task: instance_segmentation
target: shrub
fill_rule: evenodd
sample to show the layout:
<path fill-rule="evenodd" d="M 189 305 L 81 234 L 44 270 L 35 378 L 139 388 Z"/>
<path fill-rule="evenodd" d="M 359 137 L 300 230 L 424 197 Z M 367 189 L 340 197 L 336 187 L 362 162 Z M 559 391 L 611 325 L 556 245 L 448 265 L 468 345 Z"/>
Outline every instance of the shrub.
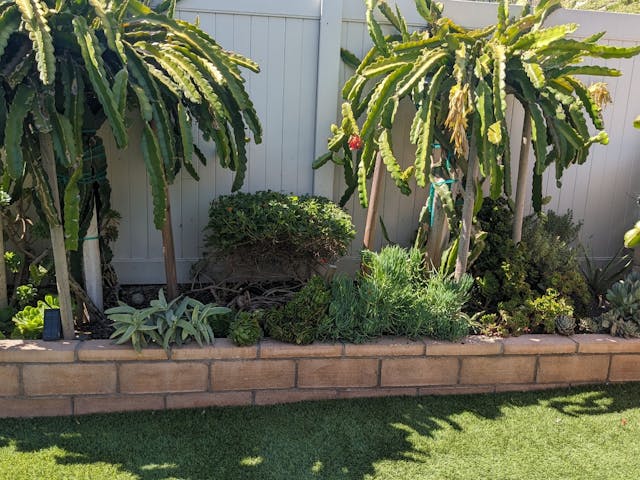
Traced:
<path fill-rule="evenodd" d="M 309 262 L 325 263 L 345 253 L 355 233 L 350 216 L 331 201 L 323 197 L 287 195 L 270 191 L 262 191 L 253 194 L 241 193 L 219 197 L 211 203 L 209 214 L 209 221 L 205 229 L 205 244 L 211 254 L 218 256 L 235 256 L 242 261 L 259 263 L 277 256 Z"/>
<path fill-rule="evenodd" d="M 110 338 L 116 339 L 116 344 L 120 344 L 130 341 L 137 352 L 152 342 L 162 346 L 168 352 L 173 344 L 179 345 L 193 339 L 200 345 L 211 343 L 215 336 L 209 323 L 211 318 L 229 313 L 230 309 L 212 304 L 204 304 L 194 299 L 187 297 L 179 297 L 168 303 L 161 289 L 156 300 L 152 300 L 149 307 L 142 309 L 137 309 L 121 302 L 119 306 L 104 311 L 113 322 L 114 331 Z"/>
<path fill-rule="evenodd" d="M 236 314 L 235 318 L 229 327 L 228 336 L 235 345 L 244 346 L 256 344 L 260 339 L 262 335 L 262 329 L 260 325 L 260 321 L 263 315 L 261 311 L 247 312 L 241 311 Z"/>
<path fill-rule="evenodd" d="M 472 309 L 497 315 L 494 321 L 485 322 L 480 329 L 485 333 L 509 332 L 513 334 L 540 331 L 552 332 L 555 318 L 550 312 L 556 308 L 565 312 L 570 308 L 580 315 L 585 315 L 590 309 L 594 299 L 578 263 L 576 242 L 581 225 L 573 221 L 571 211 L 561 216 L 550 211 L 545 215 L 531 215 L 524 220 L 522 242 L 516 246 L 511 239 L 511 228 L 513 217 L 507 201 L 503 198 L 496 201 L 486 199 L 478 216 L 481 228 L 488 231 L 485 249 L 474 264 L 471 270 L 477 281 L 472 303 Z M 549 288 L 556 293 L 549 296 Z M 548 308 L 548 313 L 539 312 Z"/>
<path fill-rule="evenodd" d="M 289 302 L 283 306 L 268 311 L 265 315 L 265 326 L 270 337 L 285 342 L 297 344 L 305 344 L 312 343 L 318 336 L 318 326 L 326 321 L 327 310 L 331 301 L 331 292 L 321 277 L 315 275 L 301 290 L 297 292 Z"/>
<path fill-rule="evenodd" d="M 344 340 L 357 343 L 385 334 L 416 336 L 429 336 L 440 339 L 455 340 L 467 334 L 469 329 L 469 320 L 460 312 L 468 297 L 473 282 L 471 277 L 465 276 L 458 282 L 434 271 L 428 277 L 423 265 L 423 254 L 417 249 L 406 250 L 396 246 L 384 247 L 379 253 L 363 251 L 363 271 L 354 282 L 343 276 L 337 276 L 332 285 L 332 298 L 328 315 L 319 326 L 318 331 L 320 338 L 331 340 Z"/>

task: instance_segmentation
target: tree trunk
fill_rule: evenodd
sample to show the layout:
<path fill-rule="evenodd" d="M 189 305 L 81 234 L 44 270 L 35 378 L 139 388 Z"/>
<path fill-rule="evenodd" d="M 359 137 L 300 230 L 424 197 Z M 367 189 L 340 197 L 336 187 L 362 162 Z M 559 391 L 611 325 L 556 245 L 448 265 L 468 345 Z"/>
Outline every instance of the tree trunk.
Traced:
<path fill-rule="evenodd" d="M 365 249 L 373 250 L 374 246 L 375 232 L 379 202 L 380 192 L 383 174 L 384 174 L 382 157 L 380 153 L 378 152 L 374 169 L 373 178 L 365 227 L 364 239 L 363 244 Z"/>
<path fill-rule="evenodd" d="M 165 269 L 167 289 L 167 299 L 170 300 L 175 299 L 178 295 L 177 271 L 171 219 L 170 200 L 168 185 L 165 185 L 166 204 L 165 217 L 165 221 L 162 230 L 163 253 Z"/>
<path fill-rule="evenodd" d="M 94 202 L 91 220 L 83 244 L 83 269 L 86 291 L 93 303 L 99 310 L 103 310 L 103 297 L 102 282 L 101 261 L 99 243 L 99 237 L 96 207 Z"/>
<path fill-rule="evenodd" d="M 48 177 L 58 222 L 57 225 L 50 225 L 50 231 L 56 278 L 63 334 L 64 340 L 72 340 L 75 336 L 73 313 L 71 300 L 69 276 L 63 228 L 61 222 L 59 193 L 58 190 L 56 168 L 52 140 L 50 134 L 39 133 L 39 139 L 41 156 L 43 165 Z"/>
<path fill-rule="evenodd" d="M 519 158 L 518 176 L 517 178 L 514 220 L 512 234 L 512 239 L 517 245 L 521 240 L 524 215 L 524 203 L 526 194 L 525 189 L 528 172 L 531 141 L 531 117 L 525 110 L 522 136 L 522 140 Z"/>
<path fill-rule="evenodd" d="M 4 258 L 5 249 L 4 240 L 4 224 L 2 216 L 0 214 L 0 308 L 5 308 L 8 306 L 7 283 L 6 265 Z"/>
<path fill-rule="evenodd" d="M 437 270 L 440 266 L 443 252 L 449 236 L 449 230 L 447 217 L 441 202 L 438 196 L 434 194 L 435 196 L 432 207 L 434 209 L 433 224 L 429 228 L 429 235 L 426 247 L 426 257 L 428 262 L 428 266 L 432 265 Z"/>
<path fill-rule="evenodd" d="M 463 208 L 462 212 L 461 229 L 459 240 L 454 277 L 458 281 L 466 272 L 469 252 L 476 193 L 476 180 L 478 173 L 478 163 L 475 138 L 472 136 L 470 144 L 466 177 Z"/>

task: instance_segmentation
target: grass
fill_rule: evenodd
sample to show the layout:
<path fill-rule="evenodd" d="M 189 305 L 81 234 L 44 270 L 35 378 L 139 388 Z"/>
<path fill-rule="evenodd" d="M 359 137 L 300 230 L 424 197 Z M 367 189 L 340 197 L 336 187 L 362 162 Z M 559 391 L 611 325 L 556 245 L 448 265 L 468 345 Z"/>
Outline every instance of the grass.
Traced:
<path fill-rule="evenodd" d="M 30 479 L 128 479 L 157 480 L 161 479 L 222 480 L 245 479 L 389 479 L 406 480 L 419 479 L 614 479 L 637 478 L 640 466 L 640 383 L 532 393 L 443 397 L 399 398 L 317 402 L 282 406 L 214 409 L 98 415 L 74 418 L 0 420 L 0 478 L 13 480 Z"/>

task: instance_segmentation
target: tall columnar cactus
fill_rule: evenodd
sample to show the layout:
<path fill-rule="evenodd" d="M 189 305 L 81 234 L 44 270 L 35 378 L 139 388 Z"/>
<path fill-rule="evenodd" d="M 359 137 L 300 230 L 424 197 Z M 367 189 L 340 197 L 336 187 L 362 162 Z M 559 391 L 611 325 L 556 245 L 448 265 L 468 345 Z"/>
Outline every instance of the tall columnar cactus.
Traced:
<path fill-rule="evenodd" d="M 143 124 L 141 144 L 153 196 L 154 222 L 157 228 L 164 227 L 168 207 L 167 188 L 182 166 L 197 179 L 193 157 L 205 162 L 205 158 L 193 143 L 192 125 L 195 120 L 205 139 L 215 141 L 221 165 L 235 171 L 234 190 L 241 186 L 246 168 L 246 126 L 252 131 L 256 142 L 260 142 L 261 128 L 255 111 L 244 86 L 240 67 L 258 72 L 258 66 L 249 59 L 223 49 L 198 27 L 174 18 L 175 0 L 162 1 L 155 9 L 138 0 L 110 1 L 96 0 L 59 1 L 49 0 L 0 0 L 0 138 L 3 171 L 17 182 L 29 173 L 37 189 L 42 210 L 51 226 L 58 281 L 67 273 L 65 248 L 72 250 L 78 246 L 79 181 L 82 176 L 87 129 L 93 133 L 106 121 L 118 147 L 123 148 L 128 144 L 126 117 L 136 116 Z M 57 207 L 57 167 L 70 172 L 63 194 L 64 214 Z M 60 292 L 66 337 L 74 333 L 65 292 Z M 167 258 L 165 264 L 175 264 L 175 258 Z"/>
<path fill-rule="evenodd" d="M 464 197 L 465 201 L 460 229 L 463 233 L 458 250 L 457 276 L 465 271 L 473 213 L 481 183 L 488 178 L 492 198 L 512 194 L 509 132 L 506 111 L 508 94 L 513 95 L 524 108 L 535 155 L 533 170 L 533 205 L 539 211 L 542 203 L 542 173 L 554 163 L 558 182 L 568 165 L 585 162 L 591 144 L 607 142 L 600 108 L 593 94 L 576 75 L 618 76 L 619 70 L 582 64 L 583 58 L 627 58 L 640 52 L 640 47 L 620 48 L 597 44 L 603 33 L 579 41 L 568 37 L 579 28 L 574 23 L 545 28 L 543 21 L 560 6 L 560 0 L 543 0 L 532 10 L 526 6 L 518 19 L 509 18 L 507 0 L 499 2 L 497 24 L 478 30 L 467 29 L 442 16 L 442 7 L 429 0 L 416 0 L 416 8 L 426 22 L 424 29 L 410 33 L 400 11 L 391 9 L 384 1 L 367 0 L 367 22 L 373 45 L 343 88 L 342 122 L 333 128 L 328 153 L 317 159 L 316 168 L 330 160 L 343 167 L 347 187 L 343 204 L 357 188 L 362 206 L 367 206 L 367 180 L 373 173 L 376 155 L 380 154 L 391 177 L 402 193 L 409 194 L 409 178 L 414 177 L 419 187 L 437 183 L 430 157 L 435 141 L 452 156 L 444 176 L 461 170 L 466 177 Z M 405 97 L 417 108 L 408 137 L 417 148 L 413 165 L 403 171 L 393 153 L 392 130 L 399 104 Z M 453 224 L 458 218 L 448 188 L 438 188 L 437 192 Z M 353 134 L 362 138 L 362 149 L 352 156 L 348 141 Z M 394 29 L 392 34 L 385 36 L 376 16 L 378 10 Z M 598 133 L 591 136 L 586 118 L 590 118 Z"/>

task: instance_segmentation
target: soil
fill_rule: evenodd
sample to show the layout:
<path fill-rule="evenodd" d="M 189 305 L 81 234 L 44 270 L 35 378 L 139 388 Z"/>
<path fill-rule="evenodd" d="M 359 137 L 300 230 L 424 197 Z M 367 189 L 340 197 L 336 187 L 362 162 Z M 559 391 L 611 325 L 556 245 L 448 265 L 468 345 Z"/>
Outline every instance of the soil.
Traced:
<path fill-rule="evenodd" d="M 295 292 L 302 288 L 303 283 L 295 280 L 287 280 L 248 281 L 225 281 L 214 284 L 202 285 L 183 284 L 179 286 L 180 294 L 194 298 L 204 303 L 212 303 L 238 310 L 253 311 L 251 310 L 274 308 L 287 302 Z M 110 291 L 105 291 L 105 310 L 118 305 L 119 301 L 137 308 L 143 308 L 149 305 L 150 301 L 158 298 L 158 293 L 165 285 L 124 285 Z M 85 338 L 100 339 L 108 339 L 113 331 L 111 323 L 106 316 L 102 318 L 97 315 L 89 315 L 89 320 L 77 326 L 81 336 Z"/>

